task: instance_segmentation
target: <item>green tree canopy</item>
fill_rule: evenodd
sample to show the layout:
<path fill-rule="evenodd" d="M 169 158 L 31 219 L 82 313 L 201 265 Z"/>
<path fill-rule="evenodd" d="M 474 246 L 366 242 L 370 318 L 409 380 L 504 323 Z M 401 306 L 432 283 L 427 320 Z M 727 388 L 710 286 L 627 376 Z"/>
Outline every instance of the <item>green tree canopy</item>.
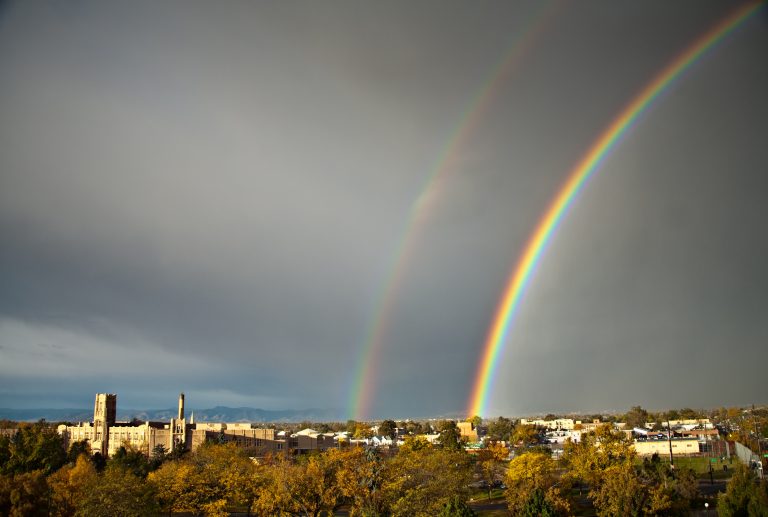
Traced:
<path fill-rule="evenodd" d="M 396 423 L 392 420 L 384 420 L 379 426 L 379 433 L 380 435 L 389 437 L 393 439 L 396 438 L 397 428 Z"/>
<path fill-rule="evenodd" d="M 510 441 L 511 437 L 514 432 L 514 425 L 512 420 L 501 416 L 492 421 L 488 425 L 488 430 L 487 435 L 491 440 L 502 441 Z"/>
<path fill-rule="evenodd" d="M 52 427 L 43 420 L 33 424 L 21 424 L 17 432 L 12 437 L 0 440 L 0 468 L 0 473 L 11 474 L 41 470 L 47 475 L 57 470 L 67 462 L 67 457 L 64 440 Z"/>

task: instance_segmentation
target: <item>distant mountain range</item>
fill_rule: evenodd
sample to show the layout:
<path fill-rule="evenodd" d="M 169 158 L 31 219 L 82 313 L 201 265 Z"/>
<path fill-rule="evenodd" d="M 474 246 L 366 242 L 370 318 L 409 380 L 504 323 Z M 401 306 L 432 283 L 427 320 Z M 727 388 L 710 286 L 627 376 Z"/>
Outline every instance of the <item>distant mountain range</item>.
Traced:
<path fill-rule="evenodd" d="M 318 422 L 345 421 L 342 410 L 336 409 L 273 410 L 244 407 L 233 408 L 220 406 L 208 409 L 187 409 L 186 414 L 187 418 L 193 413 L 196 422 L 281 422 L 292 423 L 305 421 Z M 0 419 L 5 419 L 17 421 L 35 421 L 42 419 L 52 422 L 66 421 L 71 422 L 82 422 L 91 421 L 93 417 L 93 410 L 77 408 L 51 409 L 18 409 L 0 408 Z M 176 416 L 178 410 L 174 409 L 143 410 L 118 408 L 117 420 L 128 421 L 134 418 L 144 421 L 167 421 Z"/>

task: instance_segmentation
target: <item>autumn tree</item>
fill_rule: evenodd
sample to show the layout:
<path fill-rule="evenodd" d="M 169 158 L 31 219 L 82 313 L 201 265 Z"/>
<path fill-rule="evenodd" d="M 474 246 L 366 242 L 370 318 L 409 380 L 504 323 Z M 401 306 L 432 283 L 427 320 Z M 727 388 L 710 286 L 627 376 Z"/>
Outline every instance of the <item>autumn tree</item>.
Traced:
<path fill-rule="evenodd" d="M 195 467 L 189 462 L 184 460 L 164 462 L 158 470 L 149 473 L 147 480 L 152 487 L 159 507 L 170 515 L 177 512 L 199 512 L 204 504 L 200 501 L 198 485 L 201 481 L 196 472 Z"/>
<path fill-rule="evenodd" d="M 443 448 L 426 447 L 422 448 L 401 448 L 397 455 L 386 463 L 383 472 L 382 495 L 387 512 L 394 516 L 427 516 L 438 515 L 443 507 L 448 504 L 457 496 L 465 502 L 468 495 L 468 486 L 472 476 L 469 457 L 466 453 Z"/>
<path fill-rule="evenodd" d="M 124 469 L 113 465 L 107 467 L 102 474 L 98 476 L 96 482 L 91 489 L 86 492 L 78 503 L 75 515 L 79 517 L 140 517 L 156 513 L 158 509 L 150 486 L 141 478 L 137 476 L 129 469 Z"/>
<path fill-rule="evenodd" d="M 284 455 L 268 458 L 265 463 L 263 482 L 259 483 L 258 496 L 253 505 L 253 510 L 263 515 L 294 514 L 315 517 L 323 514 L 332 515 L 341 504 L 360 495 L 357 475 L 363 473 L 357 467 L 356 461 L 359 460 L 362 449 L 331 449 L 327 451 L 296 460 Z"/>
<path fill-rule="evenodd" d="M 66 465 L 48 477 L 51 494 L 51 515 L 59 517 L 71 516 L 75 514 L 80 503 L 88 492 L 94 489 L 97 482 L 97 473 L 92 461 L 83 453 L 77 459 L 74 465 Z"/>
<path fill-rule="evenodd" d="M 510 513 L 517 515 L 533 511 L 537 511 L 554 515 L 567 514 L 569 510 L 569 504 L 558 486 L 558 480 L 555 475 L 556 464 L 549 454 L 542 452 L 535 451 L 519 455 L 510 462 L 506 478 L 507 489 L 506 497 Z"/>
<path fill-rule="evenodd" d="M 246 504 L 249 508 L 255 498 L 254 488 L 250 484 L 250 477 L 254 475 L 254 471 L 251 467 L 252 461 L 245 455 L 245 451 L 232 442 L 222 444 L 204 443 L 186 460 L 195 467 L 195 474 L 197 485 L 195 500 L 198 507 L 208 515 L 227 514 L 223 509 L 238 504 Z"/>
<path fill-rule="evenodd" d="M 355 429 L 353 437 L 357 439 L 361 439 L 370 438 L 373 436 L 373 433 L 368 425 L 364 423 L 357 423 Z"/>
<path fill-rule="evenodd" d="M 504 461 L 509 457 L 509 450 L 498 442 L 490 442 L 487 446 L 479 451 L 477 455 L 477 465 L 481 475 L 488 487 L 488 494 L 490 500 L 492 487 L 504 478 Z"/>
<path fill-rule="evenodd" d="M 265 458 L 264 482 L 259 491 L 258 496 L 253 504 L 253 510 L 260 515 L 278 515 L 298 513 L 299 509 L 294 504 L 291 491 L 291 480 L 298 473 L 291 458 L 284 454 L 280 454 Z"/>
<path fill-rule="evenodd" d="M 641 515 L 648 495 L 646 488 L 641 482 L 633 465 L 625 461 L 608 465 L 601 473 L 601 481 L 590 493 L 589 497 L 593 502 L 598 516 L 632 516 Z M 667 510 L 666 506 L 656 510 Z"/>
<path fill-rule="evenodd" d="M 258 473 L 258 468 L 248 457 L 245 451 L 233 443 L 221 444 L 205 443 L 194 452 L 181 460 L 165 461 L 159 469 L 149 474 L 148 481 L 153 488 L 159 506 L 170 514 L 176 512 L 204 513 L 208 515 L 227 515 L 226 509 L 234 507 L 250 509 L 258 495 L 262 478 Z"/>
<path fill-rule="evenodd" d="M 428 448 L 432 447 L 429 441 L 423 436 L 409 436 L 406 437 L 402 446 L 400 446 L 400 452 L 405 453 Z"/>
<path fill-rule="evenodd" d="M 726 492 L 719 495 L 717 506 L 718 514 L 724 517 L 748 516 L 768 516 L 768 486 L 765 481 L 758 482 L 752 471 L 743 464 L 738 464 L 734 469 L 731 480 L 727 486 Z"/>
<path fill-rule="evenodd" d="M 564 447 L 563 465 L 566 469 L 569 480 L 587 484 L 593 488 L 598 488 L 608 467 L 620 464 L 632 464 L 636 456 L 632 442 L 622 431 L 614 431 L 610 424 L 599 426 L 598 430 L 582 435 L 580 442 L 567 441 Z"/>
<path fill-rule="evenodd" d="M 539 430 L 533 425 L 524 424 L 526 425 L 518 425 L 515 429 L 511 439 L 516 444 L 523 447 L 527 447 L 539 443 Z"/>
<path fill-rule="evenodd" d="M 661 461 L 658 453 L 644 459 L 639 474 L 644 484 L 649 486 L 649 497 L 648 508 L 657 513 L 661 513 L 661 509 L 666 508 L 666 513 L 687 514 L 690 509 L 691 502 L 698 497 L 698 482 L 694 471 L 688 468 L 671 469 L 667 463 Z"/>

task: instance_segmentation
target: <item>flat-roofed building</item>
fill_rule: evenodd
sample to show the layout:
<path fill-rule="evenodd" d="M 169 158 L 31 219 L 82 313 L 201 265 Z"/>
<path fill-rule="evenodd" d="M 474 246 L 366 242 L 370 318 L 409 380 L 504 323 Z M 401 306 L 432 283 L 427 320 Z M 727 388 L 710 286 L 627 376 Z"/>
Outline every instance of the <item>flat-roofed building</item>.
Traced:
<path fill-rule="evenodd" d="M 532 425 L 550 430 L 570 430 L 574 429 L 575 422 L 571 419 L 555 419 L 551 420 L 535 419 L 531 420 L 522 418 L 519 422 L 523 425 Z"/>
<path fill-rule="evenodd" d="M 672 455 L 693 455 L 699 453 L 699 443 L 697 439 L 681 438 L 674 438 L 670 441 L 666 439 L 642 440 L 633 440 L 635 450 L 639 456 L 649 456 L 656 454 L 661 456 L 668 455 L 670 451 L 670 442 L 672 449 Z"/>

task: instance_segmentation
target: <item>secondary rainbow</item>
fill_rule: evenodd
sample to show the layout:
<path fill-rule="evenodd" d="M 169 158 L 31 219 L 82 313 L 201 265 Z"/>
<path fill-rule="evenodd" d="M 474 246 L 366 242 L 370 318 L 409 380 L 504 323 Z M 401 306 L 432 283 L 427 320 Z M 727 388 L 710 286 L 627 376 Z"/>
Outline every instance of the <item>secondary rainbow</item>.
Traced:
<path fill-rule="evenodd" d="M 411 209 L 405 224 L 402 238 L 396 247 L 389 263 L 393 265 L 383 284 L 382 294 L 377 301 L 356 366 L 353 384 L 349 391 L 347 418 L 362 419 L 368 417 L 372 398 L 376 382 L 374 366 L 379 362 L 379 358 L 390 322 L 395 299 L 403 278 L 404 266 L 408 262 L 420 228 L 436 198 L 441 178 L 450 170 L 462 148 L 484 115 L 499 89 L 525 55 L 561 3 L 551 2 L 534 12 L 524 29 L 512 42 L 497 65 L 492 69 L 487 79 L 468 104 L 433 166 Z"/>
<path fill-rule="evenodd" d="M 487 336 L 468 406 L 468 415 L 485 415 L 488 399 L 499 357 L 524 293 L 548 243 L 551 239 L 560 222 L 587 181 L 599 168 L 601 163 L 636 120 L 654 101 L 663 92 L 710 49 L 729 34 L 758 10 L 760 3 L 750 3 L 741 7 L 704 34 L 665 67 L 621 112 L 596 140 L 570 173 L 567 180 L 554 199 L 535 229 L 510 275 Z"/>

